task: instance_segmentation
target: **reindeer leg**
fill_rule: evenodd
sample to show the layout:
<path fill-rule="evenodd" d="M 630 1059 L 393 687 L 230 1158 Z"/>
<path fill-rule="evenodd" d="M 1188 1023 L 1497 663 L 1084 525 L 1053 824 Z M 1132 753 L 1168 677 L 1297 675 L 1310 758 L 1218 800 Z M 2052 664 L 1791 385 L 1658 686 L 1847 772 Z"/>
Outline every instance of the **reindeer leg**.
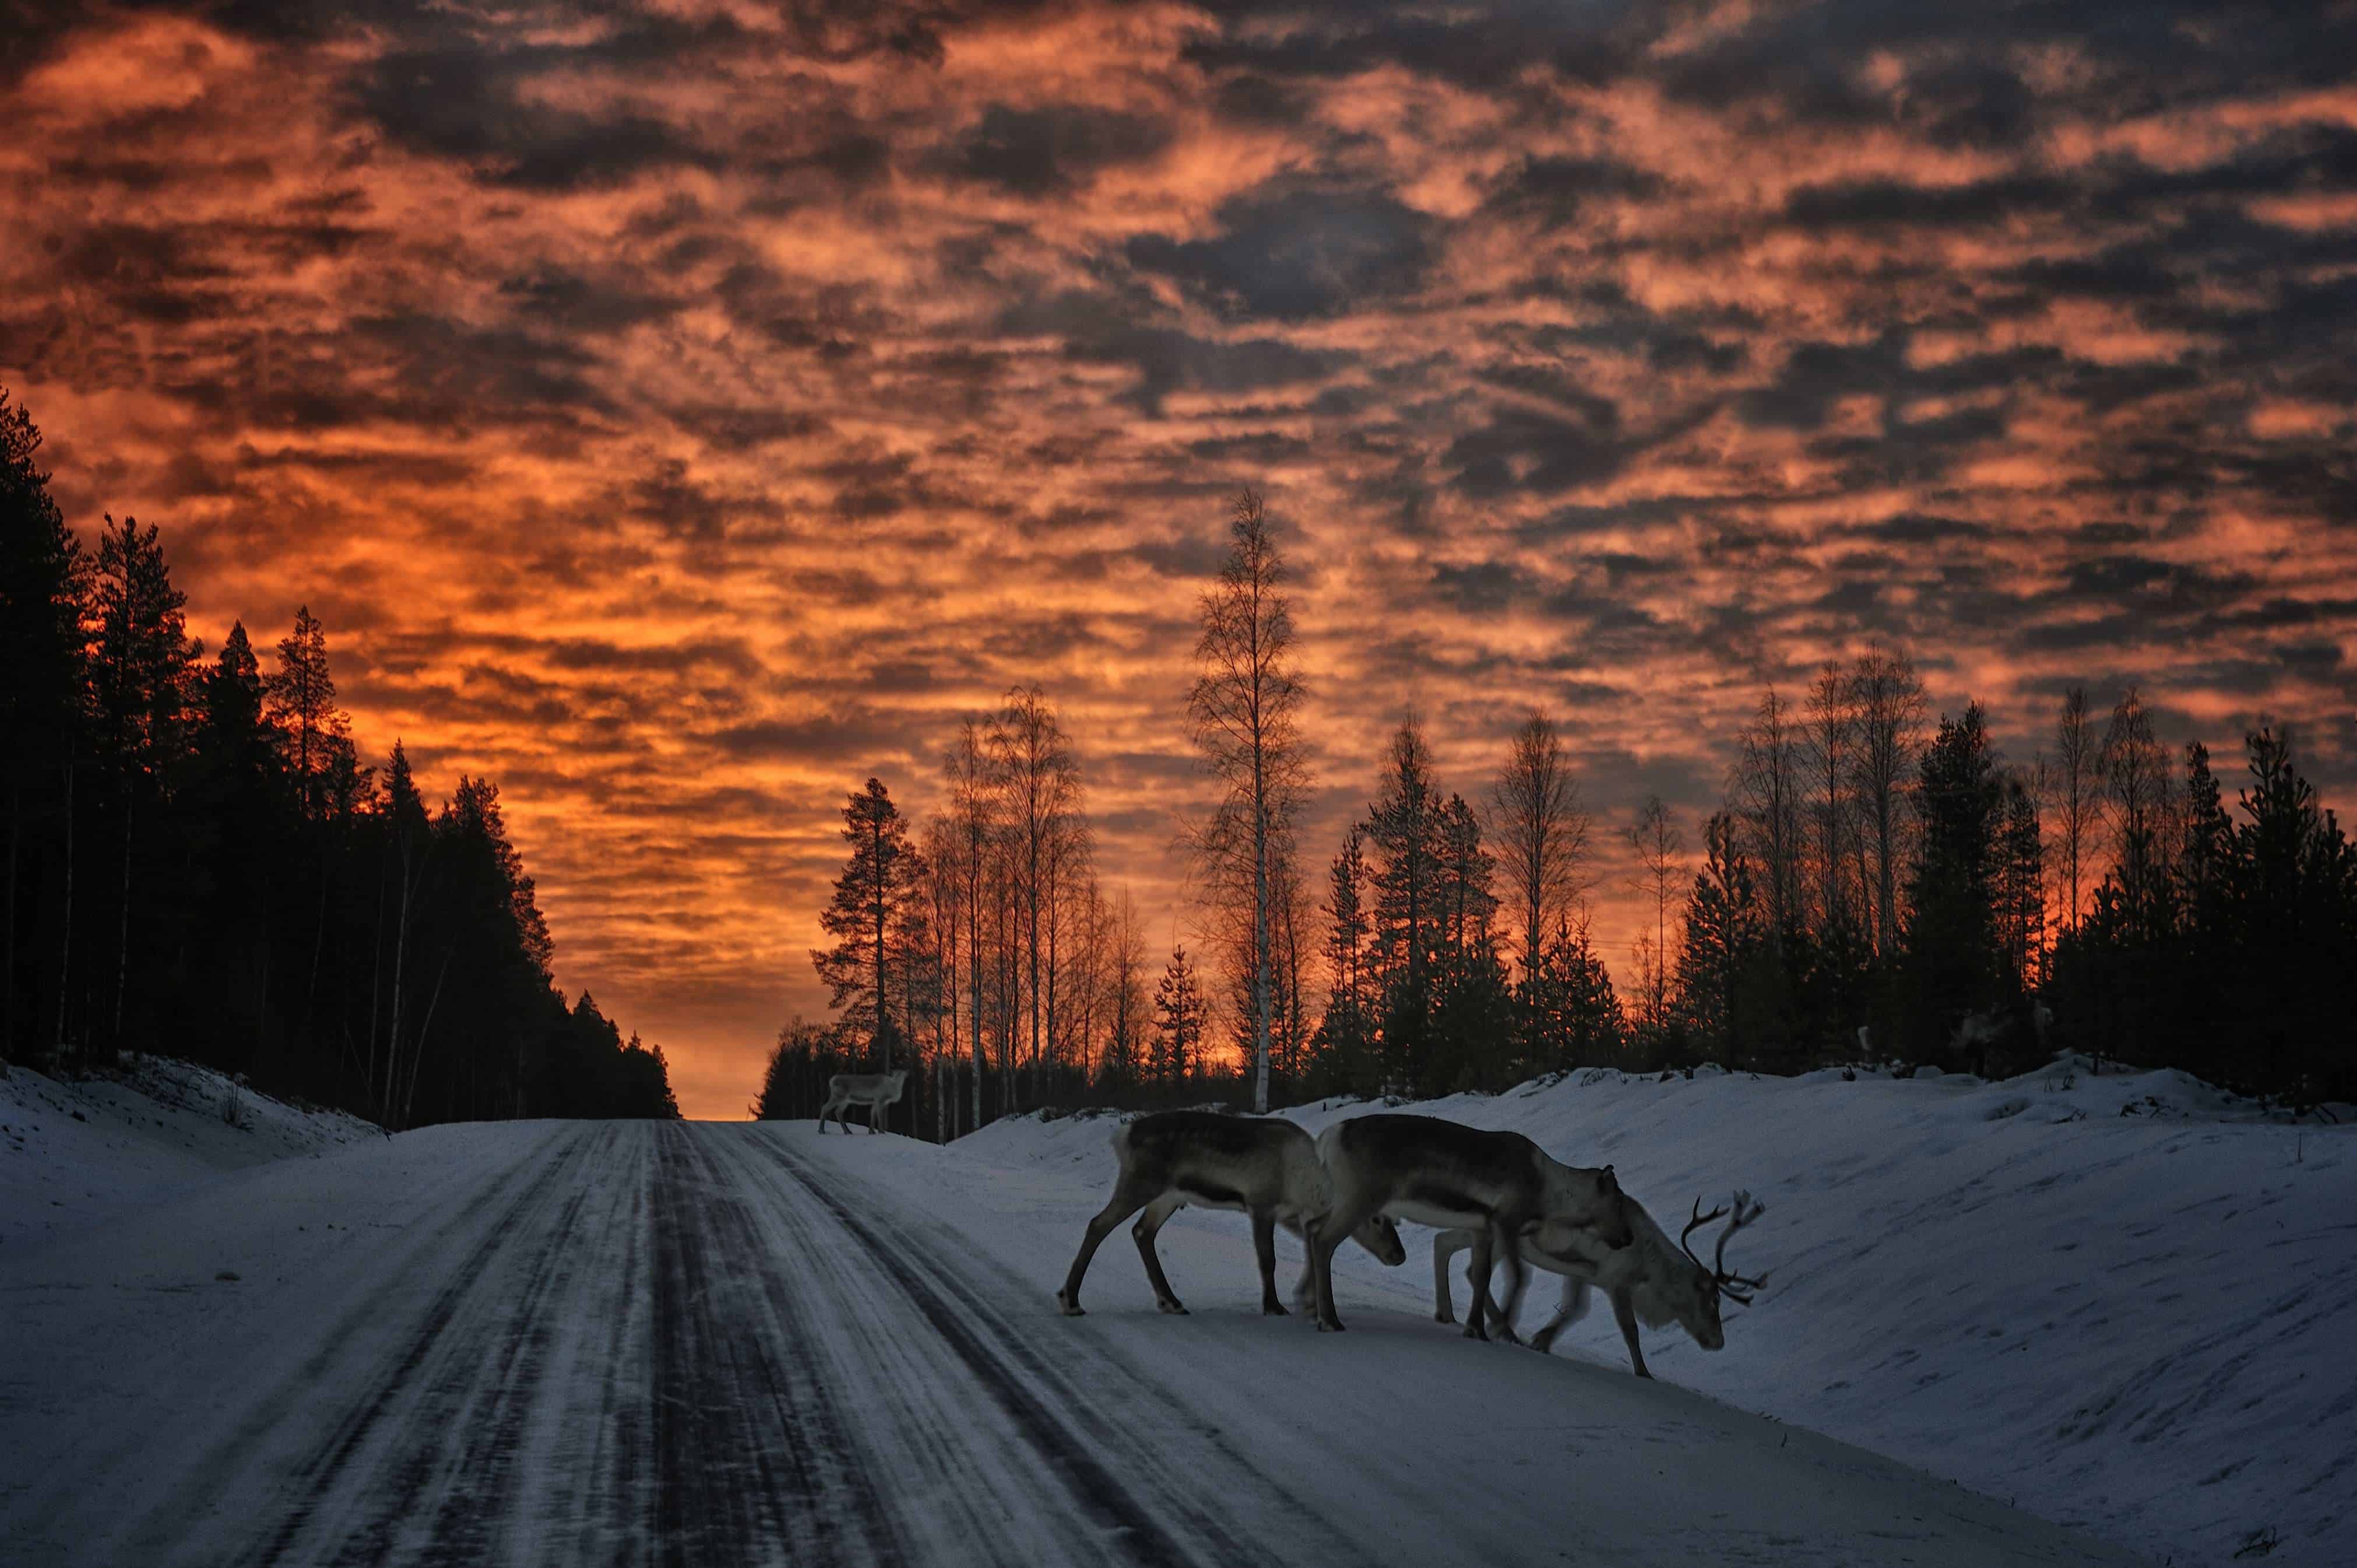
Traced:
<path fill-rule="evenodd" d="M 1297 1311 L 1314 1314 L 1316 1303 L 1314 1268 L 1309 1255 L 1314 1231 L 1297 1219 L 1286 1219 L 1282 1223 L 1303 1242 L 1305 1252 L 1303 1268 L 1293 1292 L 1294 1307 Z"/>
<path fill-rule="evenodd" d="M 1631 1297 L 1625 1291 L 1616 1290 L 1609 1293 L 1612 1306 L 1631 1357 L 1635 1376 L 1651 1380 L 1651 1375 L 1641 1352 L 1638 1329 Z"/>
<path fill-rule="evenodd" d="M 1380 1208 L 1380 1199 L 1369 1204 L 1361 1194 L 1354 1192 L 1341 1197 L 1325 1216 L 1308 1226 L 1309 1250 L 1313 1272 L 1318 1326 L 1321 1332 L 1341 1332 L 1345 1327 L 1335 1310 L 1331 1275 L 1332 1260 L 1340 1244 Z"/>
<path fill-rule="evenodd" d="M 1184 1205 L 1184 1199 L 1174 1196 L 1163 1196 L 1148 1205 L 1133 1228 L 1133 1234 L 1157 1296 L 1158 1309 L 1167 1314 L 1186 1315 L 1187 1310 L 1176 1296 L 1168 1281 L 1154 1245 L 1154 1238 L 1167 1219 Z"/>
<path fill-rule="evenodd" d="M 1493 1312 L 1489 1288 L 1490 1277 L 1493 1264 L 1494 1230 L 1486 1226 L 1477 1232 L 1468 1270 L 1468 1280 L 1472 1291 L 1462 1337 L 1486 1341 L 1489 1337 L 1485 1326 Z"/>
<path fill-rule="evenodd" d="M 1141 1183 L 1118 1182 L 1105 1207 L 1087 1223 L 1082 1241 L 1063 1285 L 1055 1295 L 1062 1314 L 1072 1316 L 1084 1315 L 1079 1302 L 1080 1286 L 1095 1251 L 1111 1230 L 1157 1195 L 1155 1189 Z"/>
<path fill-rule="evenodd" d="M 1507 1269 L 1509 1282 L 1507 1294 L 1496 1317 L 1499 1337 L 1508 1344 L 1522 1344 L 1514 1326 L 1527 1285 L 1528 1273 L 1522 1258 L 1518 1240 L 1512 1230 L 1501 1226 L 1495 1228 L 1494 1251 L 1500 1254 Z"/>
<path fill-rule="evenodd" d="M 1553 1317 L 1533 1337 L 1532 1347 L 1543 1353 L 1550 1352 L 1552 1345 L 1564 1328 L 1584 1316 L 1588 1306 L 1588 1283 L 1583 1280 L 1566 1277 L 1558 1308 Z"/>
<path fill-rule="evenodd" d="M 1274 1239 L 1275 1221 L 1274 1211 L 1265 1208 L 1254 1210 L 1251 1215 L 1254 1248 L 1263 1290 L 1262 1312 L 1265 1316 L 1286 1316 L 1286 1310 L 1277 1296 L 1274 1282 L 1275 1260 Z"/>
<path fill-rule="evenodd" d="M 1472 1244 L 1470 1233 L 1460 1230 L 1450 1230 L 1437 1233 L 1433 1246 L 1433 1272 L 1436 1305 L 1435 1321 L 1444 1325 L 1455 1323 L 1448 1270 L 1448 1260 Z"/>

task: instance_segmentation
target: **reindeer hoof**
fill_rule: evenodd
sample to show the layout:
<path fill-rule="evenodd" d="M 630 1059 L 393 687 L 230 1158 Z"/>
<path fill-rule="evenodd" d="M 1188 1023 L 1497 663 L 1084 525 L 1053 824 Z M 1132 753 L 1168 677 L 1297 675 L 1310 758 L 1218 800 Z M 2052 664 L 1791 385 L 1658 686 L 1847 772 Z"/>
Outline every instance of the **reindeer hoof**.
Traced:
<path fill-rule="evenodd" d="M 1542 1330 L 1531 1342 L 1531 1348 L 1542 1354 L 1549 1354 L 1555 1338 L 1553 1334 Z"/>
<path fill-rule="evenodd" d="M 1435 1321 L 1439 1324 L 1446 1325 L 1454 1325 L 1457 1321 L 1451 1309 L 1442 1309 L 1435 1313 Z"/>
<path fill-rule="evenodd" d="M 1175 1298 L 1157 1301 L 1157 1309 L 1165 1315 L 1189 1316 L 1188 1310 Z"/>
<path fill-rule="evenodd" d="M 1345 1326 L 1337 1319 L 1320 1319 L 1317 1325 L 1318 1330 L 1321 1333 L 1338 1333 L 1345 1331 Z"/>
<path fill-rule="evenodd" d="M 1056 1294 L 1057 1305 L 1063 1316 L 1075 1317 L 1085 1316 L 1084 1309 L 1071 1297 L 1062 1291 L 1059 1291 Z"/>
<path fill-rule="evenodd" d="M 1287 1310 L 1281 1303 L 1272 1300 L 1264 1303 L 1262 1310 L 1264 1316 L 1284 1316 L 1288 1315 Z"/>
<path fill-rule="evenodd" d="M 1497 1337 L 1504 1343 L 1514 1346 L 1521 1346 L 1523 1342 L 1511 1326 L 1504 1326 L 1498 1331 Z"/>
<path fill-rule="evenodd" d="M 1487 1342 L 1489 1337 L 1479 1324 L 1469 1320 L 1463 1331 L 1463 1337 Z"/>

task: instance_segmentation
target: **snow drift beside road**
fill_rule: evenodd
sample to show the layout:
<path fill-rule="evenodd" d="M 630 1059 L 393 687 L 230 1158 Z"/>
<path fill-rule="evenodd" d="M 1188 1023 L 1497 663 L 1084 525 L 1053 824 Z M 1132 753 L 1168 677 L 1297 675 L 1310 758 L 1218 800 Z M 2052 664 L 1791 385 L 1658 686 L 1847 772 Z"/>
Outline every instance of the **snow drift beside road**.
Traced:
<path fill-rule="evenodd" d="M 2346 1350 L 2357 1328 L 2357 1126 L 2287 1126 L 2178 1071 L 2103 1073 L 2068 1059 L 2009 1082 L 1818 1073 L 1790 1080 L 1702 1071 L 1663 1081 L 1600 1069 L 1508 1091 L 1398 1107 L 1523 1133 L 1576 1164 L 1616 1163 L 1623 1184 L 1674 1234 L 1697 1196 L 1706 1208 L 1740 1187 L 1767 1201 L 1768 1213 L 1730 1248 L 1731 1264 L 1772 1277 L 1755 1309 L 1729 1309 L 1727 1350 L 1710 1356 L 1674 1328 L 1644 1336 L 1656 1376 L 1905 1461 L 2165 1561 L 2220 1563 L 2274 1541 L 2270 1563 L 2357 1563 L 2357 1376 Z M 1060 1175 L 1102 1193 L 1112 1173 L 1109 1115 L 1002 1121 L 959 1142 L 958 1149 L 1037 1180 Z M 1405 1270 L 1353 1269 L 1404 1312 L 1430 1314 L 1429 1230 L 1411 1226 Z M 1600 1306 L 1558 1341 L 1558 1351 L 1628 1366 L 1610 1313 Z M 1311 1130 L 1378 1107 L 1331 1102 L 1285 1112 Z M 1553 1309 L 1555 1281 L 1541 1277 L 1524 1311 L 1526 1327 Z M 1128 1261 L 1108 1247 L 1091 1282 L 1117 1280 Z"/>
<path fill-rule="evenodd" d="M 245 1088 L 220 1073 L 182 1061 L 136 1054 L 118 1074 L 71 1080 L 56 1079 L 16 1064 L 0 1082 L 0 1248 L 15 1251 L 81 1230 L 107 1216 L 149 1204 L 221 1173 L 382 1135 L 375 1126 L 341 1112 L 297 1108 Z"/>

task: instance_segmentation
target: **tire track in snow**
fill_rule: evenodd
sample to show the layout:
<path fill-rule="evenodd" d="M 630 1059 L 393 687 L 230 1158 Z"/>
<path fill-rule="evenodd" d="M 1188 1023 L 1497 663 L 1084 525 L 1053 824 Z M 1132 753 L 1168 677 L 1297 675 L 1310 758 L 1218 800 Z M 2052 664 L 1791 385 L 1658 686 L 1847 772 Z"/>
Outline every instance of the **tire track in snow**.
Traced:
<path fill-rule="evenodd" d="M 753 1193 L 769 1198 L 758 1210 L 770 1231 L 755 1236 L 747 1205 L 747 1254 L 759 1262 L 770 1306 L 836 1384 L 866 1386 L 870 1396 L 853 1412 L 866 1466 L 892 1478 L 895 1516 L 907 1520 L 909 1555 L 918 1560 L 1033 1568 L 1043 1562 L 1099 1563 L 1111 1545 L 1106 1535 L 1074 1509 L 1068 1493 L 1027 1443 L 1020 1429 L 972 1384 L 956 1352 L 909 1316 L 909 1299 L 857 1240 L 823 1212 L 802 1180 L 755 1152 L 758 1142 L 740 1135 L 714 1140 Z M 830 1297 L 818 1335 L 809 1334 L 800 1303 L 820 1290 Z"/>
<path fill-rule="evenodd" d="M 805 1559 L 891 1568 L 904 1559 L 892 1518 L 868 1466 L 855 1454 L 851 1430 L 835 1393 L 811 1369 L 817 1341 L 752 1291 L 752 1268 L 761 1251 L 741 1184 L 731 1187 L 705 1146 L 712 1130 L 667 1124 L 656 1130 L 655 1248 L 651 1436 L 654 1473 L 651 1541 L 659 1563 L 784 1562 Z M 765 1320 L 779 1332 L 753 1332 Z"/>
<path fill-rule="evenodd" d="M 607 1165 L 619 1136 L 612 1122 L 570 1151 L 571 1192 L 536 1240 L 528 1262 L 500 1269 L 507 1280 L 477 1281 L 493 1294 L 505 1283 L 513 1305 L 476 1334 L 488 1353 L 478 1358 L 455 1346 L 441 1374 L 414 1402 L 386 1447 L 404 1450 L 399 1461 L 387 1460 L 392 1484 L 374 1487 L 362 1521 L 348 1534 L 333 1560 L 339 1566 L 387 1561 L 404 1527 L 411 1524 L 428 1488 L 441 1482 L 441 1497 L 417 1561 L 434 1564 L 479 1564 L 514 1497 L 522 1431 L 538 1404 L 544 1365 L 555 1327 L 550 1306 L 572 1283 L 581 1214 L 594 1188 L 584 1174 Z"/>
<path fill-rule="evenodd" d="M 960 1286 L 961 1269 L 909 1228 L 847 1202 L 784 1145 L 764 1140 L 763 1148 L 869 1255 L 958 1357 L 975 1383 L 1006 1413 L 1082 1510 L 1111 1534 L 1123 1560 L 1162 1565 L 1289 1560 L 1290 1554 L 1236 1534 L 1198 1498 L 1219 1497 L 1226 1508 L 1251 1495 L 1264 1500 L 1253 1512 L 1314 1522 L 1316 1511 L 1202 1428 L 1200 1419 L 1178 1407 L 1171 1428 L 1189 1432 L 1209 1452 L 1188 1455 L 1198 1495 L 1182 1492 L 1166 1481 L 1177 1469 L 1167 1438 L 1150 1444 L 1107 1418 L 1099 1408 L 1109 1382 L 1166 1407 L 1174 1405 L 1166 1391 L 1109 1356 L 1096 1355 L 1086 1388 L 1055 1367 L 978 1292 Z M 1122 1478 L 1125 1475 L 1153 1480 L 1143 1489 Z"/>
<path fill-rule="evenodd" d="M 294 1478 L 291 1488 L 299 1498 L 254 1563 L 258 1568 L 276 1568 L 321 1510 L 321 1502 L 334 1498 L 355 1459 L 392 1410 L 415 1397 L 435 1407 L 445 1391 L 431 1389 L 417 1396 L 411 1382 L 437 1348 L 442 1340 L 468 1298 L 487 1286 L 487 1264 L 513 1242 L 511 1233 L 525 1218 L 544 1207 L 562 1175 L 581 1165 L 587 1140 L 587 1126 L 576 1124 L 557 1147 L 546 1151 L 537 1173 L 461 1259 L 447 1268 L 447 1283 L 436 1295 L 396 1363 L 373 1383 L 373 1395 L 346 1416 L 333 1440 Z M 383 1561 L 389 1543 L 384 1534 L 401 1510 L 379 1509 L 364 1530 L 346 1537 L 335 1560 L 339 1563 Z M 413 1498 L 432 1455 L 414 1446 L 406 1468 L 394 1487 L 405 1502 Z M 554 1227 L 550 1227 L 533 1265 L 534 1275 L 544 1273 L 556 1254 Z M 425 1425 L 413 1415 L 413 1429 Z M 441 1431 L 447 1434 L 446 1408 Z M 579 1191 L 571 1208 L 577 1213 Z"/>

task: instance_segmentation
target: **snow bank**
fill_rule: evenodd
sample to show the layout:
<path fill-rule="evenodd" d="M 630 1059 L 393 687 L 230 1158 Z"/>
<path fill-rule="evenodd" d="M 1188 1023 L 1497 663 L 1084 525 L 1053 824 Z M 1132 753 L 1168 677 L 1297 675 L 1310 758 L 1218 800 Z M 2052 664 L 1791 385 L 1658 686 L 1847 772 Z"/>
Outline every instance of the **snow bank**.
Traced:
<path fill-rule="evenodd" d="M 1706 1354 L 1674 1328 L 1644 1337 L 1655 1376 L 1885 1454 L 2162 1560 L 2331 1564 L 2357 1563 L 2357 1125 L 2289 1126 L 2180 1072 L 2104 1070 L 2068 1058 L 2009 1082 L 1825 1071 L 1787 1080 L 1709 1071 L 1663 1080 L 1598 1069 L 1505 1092 L 1398 1107 L 1525 1133 L 1566 1160 L 1616 1164 L 1623 1184 L 1674 1234 L 1697 1196 L 1706 1208 L 1746 1187 L 1769 1208 L 1729 1249 L 1731 1264 L 1772 1277 L 1753 1310 L 1729 1309 L 1727 1349 Z M 961 1141 L 960 1150 L 1032 1181 L 1067 1178 L 1102 1191 L 1111 1170 L 1109 1114 L 1002 1121 Z M 1399 1311 L 1431 1312 L 1428 1232 L 1411 1227 L 1409 1266 L 1379 1277 Z M 1609 1312 L 1598 1309 L 1558 1340 L 1557 1352 L 1627 1365 Z M 1327 1101 L 1285 1112 L 1311 1129 L 1378 1107 Z M 1553 1308 L 1554 1281 L 1539 1281 L 1525 1309 L 1526 1327 Z"/>
<path fill-rule="evenodd" d="M 118 1212 L 160 1200 L 221 1173 L 382 1135 L 375 1126 L 341 1112 L 300 1109 L 258 1093 L 213 1070 L 169 1058 L 134 1054 L 116 1074 L 62 1081 L 15 1064 L 0 1084 L 0 1249 L 15 1255 Z"/>

